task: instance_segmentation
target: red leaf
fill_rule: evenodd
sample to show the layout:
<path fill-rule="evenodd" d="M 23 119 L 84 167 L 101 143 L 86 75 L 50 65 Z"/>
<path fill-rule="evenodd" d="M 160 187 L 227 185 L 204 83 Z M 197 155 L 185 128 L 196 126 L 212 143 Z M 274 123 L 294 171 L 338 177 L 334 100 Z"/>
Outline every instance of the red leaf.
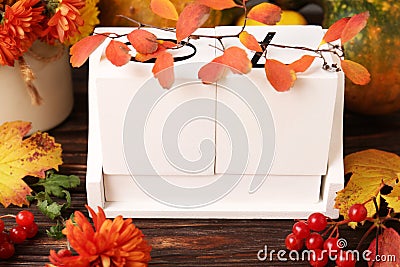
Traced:
<path fill-rule="evenodd" d="M 203 25 L 208 18 L 210 12 L 210 8 L 204 5 L 199 4 L 193 3 L 186 6 L 181 13 L 177 22 L 176 29 L 176 33 L 177 43 L 188 37 L 197 29 Z"/>
<path fill-rule="evenodd" d="M 222 78 L 225 72 L 226 68 L 226 66 L 218 62 L 220 58 L 221 57 L 218 57 L 211 62 L 205 65 L 199 70 L 198 74 L 198 78 L 202 80 L 202 82 L 206 84 L 210 84 L 216 82 Z"/>
<path fill-rule="evenodd" d="M 252 65 L 251 61 L 249 60 L 246 52 L 242 49 L 238 47 L 234 46 L 227 48 L 217 62 L 227 65 L 231 69 L 232 73 L 245 74 L 251 71 Z"/>
<path fill-rule="evenodd" d="M 328 29 L 323 38 L 323 41 L 326 42 L 326 43 L 335 41 L 339 39 L 340 38 L 344 28 L 350 19 L 350 17 L 346 17 L 340 19 L 331 25 Z"/>
<path fill-rule="evenodd" d="M 368 265 L 370 267 L 372 266 L 377 267 L 387 267 L 400 266 L 400 236 L 398 232 L 392 228 L 386 228 L 382 234 L 378 236 L 378 257 L 376 257 L 376 242 L 377 242 L 376 238 L 371 242 L 368 251 L 373 252 L 367 257 L 369 258 Z M 381 261 L 373 261 L 378 258 Z"/>
<path fill-rule="evenodd" d="M 262 48 L 261 47 L 258 42 L 254 36 L 245 31 L 244 31 L 239 34 L 239 39 L 242 44 L 247 48 L 250 50 L 252 50 L 258 52 L 263 52 Z"/>
<path fill-rule="evenodd" d="M 154 34 L 142 29 L 136 29 L 129 33 L 127 37 L 130 42 L 137 52 L 143 54 L 148 54 L 153 53 L 157 50 L 158 46 L 157 38 Z"/>
<path fill-rule="evenodd" d="M 268 25 L 273 25 L 280 21 L 281 17 L 281 8 L 276 5 L 264 2 L 253 7 L 249 12 L 247 16 L 249 18 Z"/>
<path fill-rule="evenodd" d="M 71 54 L 70 62 L 73 67 L 79 67 L 83 65 L 89 57 L 92 52 L 98 47 L 102 44 L 107 37 L 107 33 L 103 35 L 95 35 L 89 36 L 81 40 L 75 44 L 70 48 L 70 56 Z"/>
<path fill-rule="evenodd" d="M 153 67 L 152 71 L 153 73 L 155 78 L 157 78 L 161 86 L 166 89 L 169 89 L 172 85 L 174 81 L 174 68 L 173 70 L 174 61 L 173 57 L 170 53 L 166 52 L 162 52 L 157 58 Z"/>
<path fill-rule="evenodd" d="M 308 55 L 304 55 L 304 56 L 288 65 L 290 69 L 291 69 L 296 72 L 303 72 L 307 70 L 311 65 L 313 62 L 315 58 L 315 56 Z"/>
<path fill-rule="evenodd" d="M 369 83 L 371 79 L 370 74 L 366 68 L 360 64 L 350 60 L 341 60 L 341 66 L 347 78 L 349 78 L 354 84 L 361 85 L 365 85 Z"/>
<path fill-rule="evenodd" d="M 215 10 L 220 10 L 232 8 L 239 6 L 232 0 L 197 0 L 196 2 L 203 5 L 207 6 Z"/>
<path fill-rule="evenodd" d="M 153 12 L 161 17 L 168 19 L 175 20 L 179 19 L 178 18 L 178 14 L 176 9 L 174 5 L 168 0 L 151 0 L 150 7 Z"/>
<path fill-rule="evenodd" d="M 159 44 L 157 49 L 154 53 L 144 54 L 138 53 L 135 55 L 135 59 L 138 61 L 144 62 L 157 57 L 161 53 L 169 49 L 176 47 L 176 44 L 170 41 L 157 40 L 159 41 L 157 41 Z"/>
<path fill-rule="evenodd" d="M 293 85 L 296 78 L 295 72 L 292 70 L 285 64 L 279 61 L 272 59 L 267 59 L 265 65 L 265 70 L 267 78 L 275 90 L 281 92 L 289 90 Z"/>
<path fill-rule="evenodd" d="M 112 39 L 105 51 L 107 59 L 113 64 L 117 66 L 121 66 L 126 64 L 130 61 L 131 57 L 129 53 L 130 50 L 127 45 L 119 41 L 113 40 Z"/>
<path fill-rule="evenodd" d="M 356 35 L 366 26 L 368 18 L 369 18 L 369 12 L 367 11 L 362 13 L 354 15 L 354 16 L 350 18 L 350 19 L 345 26 L 341 35 L 341 43 L 343 44 L 348 41 L 350 40 Z"/>

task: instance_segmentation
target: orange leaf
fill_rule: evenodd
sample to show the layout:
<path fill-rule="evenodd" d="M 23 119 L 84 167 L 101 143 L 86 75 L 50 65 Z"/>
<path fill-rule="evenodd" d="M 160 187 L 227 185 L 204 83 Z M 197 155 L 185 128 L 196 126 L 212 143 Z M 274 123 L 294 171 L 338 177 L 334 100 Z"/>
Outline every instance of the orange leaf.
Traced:
<path fill-rule="evenodd" d="M 168 0 L 151 0 L 150 7 L 153 12 L 161 17 L 172 20 L 177 20 L 178 18 L 178 14 L 176 9 L 174 5 Z"/>
<path fill-rule="evenodd" d="M 239 34 L 239 39 L 242 44 L 247 48 L 250 50 L 252 50 L 258 52 L 263 52 L 262 48 L 261 47 L 258 42 L 254 36 L 245 31 L 244 31 Z"/>
<path fill-rule="evenodd" d="M 287 91 L 292 87 L 296 78 L 295 72 L 292 70 L 285 64 L 279 61 L 272 59 L 267 59 L 265 65 L 265 70 L 267 78 L 271 84 L 274 88 L 276 90 L 280 92 Z"/>
<path fill-rule="evenodd" d="M 346 17 L 340 19 L 331 25 L 328 29 L 323 38 L 323 41 L 326 43 L 332 42 L 337 40 L 340 38 L 343 31 L 343 30 L 350 19 L 350 17 Z"/>
<path fill-rule="evenodd" d="M 227 67 L 219 62 L 221 57 L 219 57 L 215 59 L 212 62 L 208 63 L 201 68 L 198 73 L 198 78 L 202 80 L 202 82 L 206 84 L 210 84 L 216 82 L 222 78 L 225 72 L 226 68 Z"/>
<path fill-rule="evenodd" d="M 348 41 L 350 40 L 356 35 L 366 26 L 368 18 L 369 18 L 369 12 L 367 11 L 362 13 L 354 15 L 354 16 L 350 18 L 350 19 L 345 26 L 341 35 L 341 43 L 343 44 Z"/>
<path fill-rule="evenodd" d="M 22 139 L 31 130 L 31 124 L 27 122 L 19 121 L 7 122 L 0 126 L 0 203 L 6 207 L 12 204 L 20 206 L 24 204 L 29 204 L 25 196 L 30 194 L 31 190 L 27 184 L 21 179 L 27 176 L 34 176 L 40 178 L 45 178 L 45 171 L 53 168 L 57 170 L 62 161 L 61 156 L 62 152 L 61 145 L 56 143 L 54 138 L 45 133 L 38 132 L 33 134 L 28 138 Z"/>
<path fill-rule="evenodd" d="M 370 74 L 366 68 L 360 64 L 350 60 L 341 60 L 341 66 L 347 78 L 348 77 L 354 84 L 361 85 L 365 85 L 369 83 L 371 79 Z"/>
<path fill-rule="evenodd" d="M 92 52 L 98 47 L 102 44 L 107 37 L 107 33 L 103 35 L 95 35 L 89 36 L 81 40 L 75 44 L 70 48 L 70 56 L 71 54 L 70 62 L 73 67 L 79 67 L 83 65 L 89 57 Z"/>
<path fill-rule="evenodd" d="M 177 22 L 176 29 L 176 33 L 177 43 L 188 37 L 197 29 L 203 25 L 208 18 L 210 12 L 210 8 L 204 5 L 199 4 L 193 3 L 186 6 L 181 13 Z"/>
<path fill-rule="evenodd" d="M 167 52 L 162 52 L 157 58 L 153 67 L 152 71 L 154 75 L 155 78 L 157 78 L 161 86 L 166 89 L 169 89 L 172 85 L 174 81 L 174 71 L 173 67 L 174 63 L 174 59 L 172 55 L 171 54 Z"/>
<path fill-rule="evenodd" d="M 290 69 L 291 69 L 296 72 L 303 72 L 307 70 L 311 65 L 313 62 L 315 58 L 315 56 L 308 55 L 304 55 L 304 56 L 288 65 Z"/>
<path fill-rule="evenodd" d="M 242 49 L 238 47 L 234 46 L 227 48 L 224 52 L 224 54 L 220 57 L 219 58 L 218 62 L 226 65 L 230 68 L 233 73 L 244 74 L 245 74 L 251 71 L 252 66 L 251 62 L 248 58 L 247 53 Z"/>
<path fill-rule="evenodd" d="M 196 2 L 203 5 L 207 6 L 215 10 L 222 10 L 231 8 L 239 6 L 232 0 L 197 0 Z"/>
<path fill-rule="evenodd" d="M 126 64 L 130 61 L 131 57 L 129 53 L 130 50 L 127 45 L 119 41 L 113 40 L 112 39 L 105 51 L 107 59 L 113 64 L 117 66 L 121 66 Z"/>
<path fill-rule="evenodd" d="M 253 7 L 249 12 L 247 16 L 249 18 L 268 25 L 273 25 L 280 21 L 281 17 L 281 8 L 276 5 L 264 2 Z"/>
<path fill-rule="evenodd" d="M 130 42 L 137 52 L 142 54 L 146 54 L 153 53 L 157 50 L 158 46 L 157 38 L 154 34 L 142 29 L 136 29 L 129 33 L 127 37 Z"/>
<path fill-rule="evenodd" d="M 176 44 L 170 41 L 157 40 L 159 41 L 157 41 L 159 44 L 157 49 L 154 53 L 146 54 L 137 53 L 135 57 L 136 60 L 142 62 L 144 62 L 154 58 L 157 58 L 158 55 L 163 52 L 167 49 L 170 49 L 176 47 Z"/>

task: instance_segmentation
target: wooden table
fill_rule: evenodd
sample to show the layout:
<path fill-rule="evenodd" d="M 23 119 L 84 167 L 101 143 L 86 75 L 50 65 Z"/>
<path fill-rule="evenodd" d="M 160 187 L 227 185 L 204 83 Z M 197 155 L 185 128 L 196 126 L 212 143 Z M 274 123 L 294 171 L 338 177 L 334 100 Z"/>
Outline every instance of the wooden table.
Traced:
<path fill-rule="evenodd" d="M 306 262 L 279 262 L 275 256 L 272 262 L 260 262 L 257 258 L 257 252 L 267 245 L 269 249 L 279 250 L 284 248 L 284 239 L 291 231 L 293 220 L 199 220 L 147 219 L 135 219 L 135 224 L 143 231 L 153 248 L 151 266 L 286 266 L 290 265 L 309 266 Z M 86 213 L 84 206 L 86 202 L 85 181 L 87 149 L 88 119 L 87 66 L 73 71 L 75 94 L 75 104 L 73 112 L 65 122 L 49 132 L 62 144 L 64 164 L 60 169 L 61 173 L 78 175 L 81 179 L 80 187 L 72 191 L 72 205 L 71 210 L 80 210 Z M 389 115 L 378 117 L 366 117 L 345 113 L 345 130 L 344 149 L 346 154 L 369 148 L 375 148 L 393 152 L 400 154 L 400 112 Z M 41 215 L 34 205 L 30 210 L 34 213 L 39 226 L 39 232 L 36 238 L 26 241 L 22 244 L 16 246 L 16 255 L 8 261 L 0 261 L 0 266 L 43 266 L 48 260 L 49 249 L 57 250 L 66 247 L 66 239 L 57 241 L 47 237 L 45 231 L 53 222 Z M 341 235 L 348 240 L 350 249 L 354 249 L 366 229 L 351 230 L 346 227 L 341 231 Z M 15 214 L 22 209 L 18 207 L 0 208 L 0 214 L 10 213 Z"/>

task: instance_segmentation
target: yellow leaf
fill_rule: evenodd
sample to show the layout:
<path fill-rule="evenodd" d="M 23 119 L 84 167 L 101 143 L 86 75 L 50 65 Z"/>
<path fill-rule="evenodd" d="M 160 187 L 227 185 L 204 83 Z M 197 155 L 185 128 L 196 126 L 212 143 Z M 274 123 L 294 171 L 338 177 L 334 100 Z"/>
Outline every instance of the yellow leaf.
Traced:
<path fill-rule="evenodd" d="M 341 215 L 348 219 L 348 209 L 354 204 L 363 203 L 375 196 L 379 202 L 380 190 L 383 185 L 394 186 L 400 172 L 400 157 L 396 154 L 373 149 L 369 149 L 351 154 L 345 157 L 344 163 L 345 165 L 345 174 L 353 173 L 349 181 L 344 189 L 338 192 L 335 201 L 335 208 L 338 208 Z M 368 212 L 368 216 L 373 216 L 376 212 L 372 200 L 365 205 Z"/>
<path fill-rule="evenodd" d="M 394 184 L 392 191 L 387 195 L 382 195 L 382 196 L 388 204 L 388 206 L 394 210 L 396 212 L 400 212 L 400 182 L 398 182 L 395 186 Z M 398 174 L 399 178 L 400 180 L 400 174 Z"/>
<path fill-rule="evenodd" d="M 59 165 L 62 164 L 61 154 L 62 150 L 60 144 L 55 143 L 55 140 L 46 133 L 36 133 L 23 140 L 23 137 L 31 130 L 31 124 L 27 122 L 18 121 L 14 122 L 7 122 L 0 126 L 0 203 L 6 207 L 12 204 L 20 206 L 27 204 L 26 195 L 30 194 L 31 190 L 27 184 L 21 179 L 27 176 L 33 176 L 41 178 L 45 178 L 45 171 L 53 168 L 57 170 Z"/>

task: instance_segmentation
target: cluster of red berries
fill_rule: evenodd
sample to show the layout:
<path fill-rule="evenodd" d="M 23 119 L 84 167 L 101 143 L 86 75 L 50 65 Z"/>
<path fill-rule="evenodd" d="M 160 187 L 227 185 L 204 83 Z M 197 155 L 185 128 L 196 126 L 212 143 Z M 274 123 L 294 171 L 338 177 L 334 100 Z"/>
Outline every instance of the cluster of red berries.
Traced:
<path fill-rule="evenodd" d="M 322 237 L 327 233 L 319 233 L 325 230 L 328 224 L 328 220 L 326 216 L 321 213 L 312 213 L 306 221 L 299 220 L 293 225 L 292 232 L 286 237 L 285 242 L 286 248 L 289 250 L 300 251 L 305 247 L 310 253 L 309 262 L 312 267 L 323 267 L 327 265 L 330 259 L 335 261 L 336 265 L 339 267 L 354 267 L 357 259 L 350 251 L 342 250 L 347 245 L 345 240 L 341 239 L 337 236 L 333 237 L 329 236 L 326 240 Z M 356 222 L 360 222 L 365 220 L 367 216 L 367 211 L 364 205 L 360 204 L 356 204 L 349 208 L 349 221 Z"/>
<path fill-rule="evenodd" d="M 32 238 L 36 235 L 38 231 L 38 227 L 34 220 L 34 215 L 30 212 L 26 210 L 21 210 L 16 216 L 12 215 L 8 215 L 0 216 L 0 259 L 7 259 L 13 256 L 15 251 L 14 244 L 19 244 L 24 242 L 28 238 Z M 8 217 L 16 218 L 15 219 L 17 225 L 6 231 L 4 222 L 1 218 L 6 218 Z"/>

